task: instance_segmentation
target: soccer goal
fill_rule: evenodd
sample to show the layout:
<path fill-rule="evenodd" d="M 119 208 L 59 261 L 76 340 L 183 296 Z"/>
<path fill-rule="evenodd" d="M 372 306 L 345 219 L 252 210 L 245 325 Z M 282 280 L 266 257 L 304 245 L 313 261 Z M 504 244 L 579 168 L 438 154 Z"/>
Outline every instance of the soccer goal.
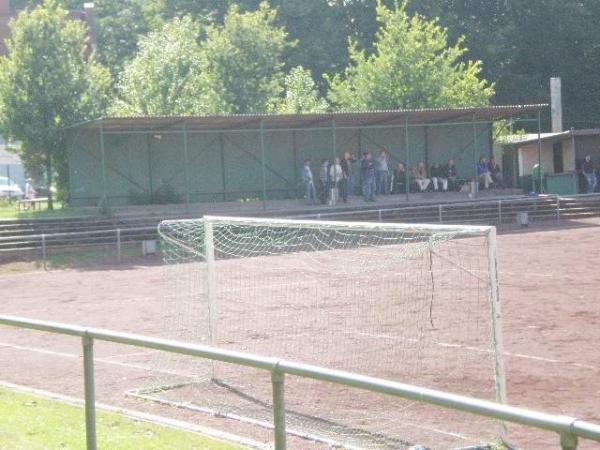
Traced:
<path fill-rule="evenodd" d="M 342 222 L 216 217 L 193 220 L 164 221 L 159 226 L 170 292 L 165 309 L 165 337 L 317 365 L 492 400 L 505 401 L 500 312 L 496 271 L 495 228 L 489 227 Z M 286 377 L 286 413 L 288 430 L 296 434 L 351 448 L 407 448 L 416 444 L 437 448 L 467 447 L 498 439 L 499 423 L 414 402 L 311 380 Z M 272 423 L 270 377 L 254 369 L 163 354 L 157 363 L 164 376 L 136 394 L 166 403 L 268 426 Z"/>

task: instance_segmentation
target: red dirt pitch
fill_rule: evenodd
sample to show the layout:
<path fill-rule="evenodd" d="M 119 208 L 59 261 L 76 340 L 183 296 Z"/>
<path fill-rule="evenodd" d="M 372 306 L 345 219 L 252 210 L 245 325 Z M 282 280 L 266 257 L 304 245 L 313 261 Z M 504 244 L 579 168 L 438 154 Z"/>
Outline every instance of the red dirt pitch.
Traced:
<path fill-rule="evenodd" d="M 600 220 L 588 220 L 555 226 L 543 226 L 500 232 L 498 239 L 499 273 L 508 397 L 510 404 L 579 418 L 600 423 L 600 261 Z M 161 266 L 138 265 L 44 272 L 40 271 L 0 275 L 3 298 L 0 313 L 153 335 L 161 325 L 163 317 L 157 317 L 157 311 L 163 305 L 166 287 Z M 83 386 L 80 343 L 78 339 L 0 327 L 0 380 L 82 398 Z M 148 361 L 153 358 L 151 352 L 118 345 L 98 343 L 96 349 L 97 399 L 101 402 L 178 418 L 271 443 L 271 432 L 232 421 L 144 402 L 125 396 L 123 391 L 135 386 L 143 386 L 148 375 Z M 558 448 L 559 437 L 555 434 L 509 425 L 509 440 L 521 448 L 532 449 Z M 291 437 L 290 448 L 306 449 L 324 447 Z M 600 449 L 600 443 L 580 440 L 580 449 Z"/>

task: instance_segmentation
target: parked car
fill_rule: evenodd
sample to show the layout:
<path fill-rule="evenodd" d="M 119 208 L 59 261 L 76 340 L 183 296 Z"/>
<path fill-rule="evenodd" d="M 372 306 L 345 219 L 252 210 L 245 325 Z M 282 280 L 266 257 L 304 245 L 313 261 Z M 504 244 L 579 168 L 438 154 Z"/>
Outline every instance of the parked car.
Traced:
<path fill-rule="evenodd" d="M 0 198 L 5 198 L 22 199 L 24 195 L 23 191 L 15 181 L 7 177 L 0 176 Z"/>

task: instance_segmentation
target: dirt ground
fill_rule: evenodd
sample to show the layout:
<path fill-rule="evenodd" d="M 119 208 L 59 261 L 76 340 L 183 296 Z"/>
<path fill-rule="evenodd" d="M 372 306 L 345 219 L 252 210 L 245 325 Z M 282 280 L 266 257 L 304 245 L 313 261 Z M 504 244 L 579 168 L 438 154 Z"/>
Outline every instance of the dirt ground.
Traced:
<path fill-rule="evenodd" d="M 510 404 L 579 418 L 600 423 L 600 296 L 600 274 L 598 270 L 600 219 L 567 224 L 506 231 L 498 236 L 498 255 L 508 399 Z M 165 282 L 164 268 L 159 266 L 131 265 L 74 270 L 37 271 L 0 275 L 0 284 L 3 294 L 0 313 L 152 335 L 160 334 L 165 320 L 170 320 L 165 301 L 172 286 Z M 72 338 L 0 327 L 0 380 L 69 395 L 81 397 L 83 385 L 79 342 Z M 160 372 L 163 367 L 150 363 L 156 359 L 153 352 L 112 344 L 96 343 L 97 396 L 99 401 L 209 426 L 264 442 L 271 442 L 271 432 L 234 421 L 141 401 L 124 395 L 126 389 L 147 386 L 151 371 Z M 478 392 L 485 387 L 477 376 L 456 378 L 451 382 L 441 382 L 439 374 L 455 375 L 452 363 L 438 360 L 437 377 L 426 363 L 417 369 L 432 374 L 416 384 L 462 392 Z M 521 448 L 536 449 L 558 448 L 558 436 L 510 425 L 508 439 Z M 460 311 L 437 311 L 437 339 L 447 331 L 441 321 L 458 320 Z M 461 415 L 462 428 L 489 426 L 489 422 Z M 290 448 L 307 449 L 324 447 L 298 438 L 290 438 Z M 393 415 L 393 405 L 381 400 L 378 420 Z M 361 332 L 373 334 L 385 318 L 377 317 Z M 282 328 L 285 320 L 306 320 L 300 308 L 296 316 L 275 318 Z M 580 449 L 600 448 L 600 444 L 582 440 Z M 473 364 L 479 356 L 462 356 L 461 365 Z M 416 418 L 428 416 L 431 410 L 416 411 Z M 264 336 L 254 335 L 254 341 L 264 342 Z M 410 346 L 395 351 L 411 352 Z M 334 362 L 337 355 L 332 352 L 328 357 Z M 354 406 L 355 412 L 361 412 L 360 404 Z M 245 326 L 238 324 L 237 335 Z M 342 328 L 349 323 L 333 324 Z"/>

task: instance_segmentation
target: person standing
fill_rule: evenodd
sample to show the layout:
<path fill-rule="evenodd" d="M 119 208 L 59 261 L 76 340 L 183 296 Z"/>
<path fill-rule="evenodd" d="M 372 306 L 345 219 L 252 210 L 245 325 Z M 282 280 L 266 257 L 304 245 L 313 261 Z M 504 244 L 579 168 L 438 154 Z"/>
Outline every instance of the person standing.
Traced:
<path fill-rule="evenodd" d="M 29 202 L 24 203 L 25 209 L 29 209 L 30 208 L 32 203 L 31 201 L 35 199 L 37 194 L 32 184 L 33 179 L 32 181 L 31 177 L 26 179 L 24 194 L 24 198 L 25 200 L 29 200 Z M 34 204 L 34 208 L 35 210 L 35 206 Z"/>
<path fill-rule="evenodd" d="M 347 201 L 347 196 L 345 191 L 344 174 L 341 164 L 341 161 L 339 157 L 336 157 L 333 164 L 329 167 L 329 176 L 332 192 L 331 196 L 334 204 L 337 200 L 339 194 L 341 193 L 344 203 L 348 202 Z"/>
<path fill-rule="evenodd" d="M 363 194 L 365 201 L 375 201 L 376 179 L 376 172 L 375 163 L 373 159 L 372 153 L 368 152 L 364 157 L 361 164 L 361 171 Z"/>
<path fill-rule="evenodd" d="M 342 170 L 344 174 L 344 183 L 345 193 L 344 193 L 346 200 L 349 196 L 354 194 L 354 158 L 349 152 L 345 152 L 344 156 L 341 160 L 341 164 Z"/>
<path fill-rule="evenodd" d="M 587 154 L 582 165 L 582 171 L 586 180 L 587 186 L 587 193 L 594 193 L 597 185 L 597 180 L 593 164 L 591 160 L 591 155 Z"/>
<path fill-rule="evenodd" d="M 316 191 L 314 183 L 312 171 L 310 167 L 311 160 L 307 157 L 304 161 L 304 165 L 302 171 L 302 180 L 304 184 L 305 188 L 305 197 L 307 205 L 312 205 L 316 204 Z"/>
<path fill-rule="evenodd" d="M 388 157 L 386 151 L 382 151 L 379 156 L 377 163 L 377 194 L 386 194 L 390 192 L 388 192 L 389 180 L 389 174 Z"/>
<path fill-rule="evenodd" d="M 477 171 L 478 181 L 484 183 L 484 187 L 486 191 L 493 182 L 493 181 L 490 175 L 488 163 L 484 157 L 480 157 L 479 161 L 477 165 Z"/>
<path fill-rule="evenodd" d="M 330 163 L 328 159 L 324 159 L 321 164 L 319 175 L 320 187 L 320 200 L 322 204 L 326 204 L 329 192 L 330 187 L 329 170 Z"/>

